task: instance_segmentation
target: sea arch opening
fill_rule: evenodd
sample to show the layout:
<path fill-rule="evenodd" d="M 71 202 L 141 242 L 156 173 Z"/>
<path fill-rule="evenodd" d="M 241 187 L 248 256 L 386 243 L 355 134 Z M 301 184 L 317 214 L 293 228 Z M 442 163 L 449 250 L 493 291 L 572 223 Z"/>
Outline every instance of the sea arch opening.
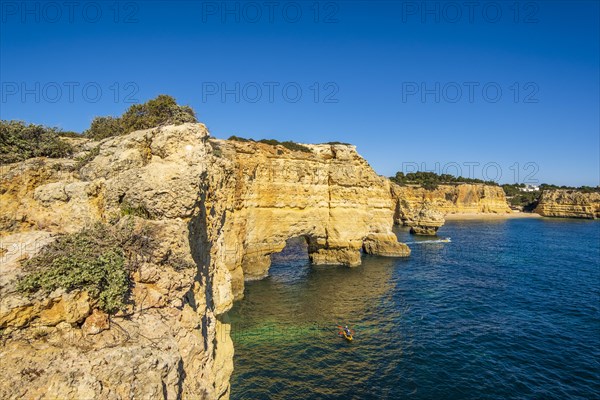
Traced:
<path fill-rule="evenodd" d="M 244 281 L 261 279 L 268 276 L 272 266 L 308 265 L 312 260 L 311 255 L 318 246 L 316 237 L 306 234 L 298 234 L 289 237 L 284 240 L 281 239 L 274 243 L 260 244 L 246 248 L 242 264 L 244 273 Z"/>
<path fill-rule="evenodd" d="M 300 235 L 289 238 L 285 242 L 285 246 L 281 251 L 272 253 L 270 257 L 271 263 L 269 270 L 271 275 L 275 271 L 279 272 L 288 270 L 294 267 L 308 266 L 310 262 L 309 247 L 310 238 L 305 235 Z"/>

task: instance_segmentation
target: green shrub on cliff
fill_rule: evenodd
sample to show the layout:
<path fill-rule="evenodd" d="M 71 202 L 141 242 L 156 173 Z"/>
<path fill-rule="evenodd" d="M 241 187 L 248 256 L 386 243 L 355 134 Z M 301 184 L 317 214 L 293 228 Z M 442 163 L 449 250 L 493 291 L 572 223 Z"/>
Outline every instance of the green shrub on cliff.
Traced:
<path fill-rule="evenodd" d="M 517 195 L 524 193 L 519 189 L 521 188 L 525 188 L 526 184 L 503 184 L 502 187 L 504 191 L 506 196 L 509 197 Z M 529 193 L 533 193 L 535 192 L 531 192 Z"/>
<path fill-rule="evenodd" d="M 306 146 L 290 141 L 284 141 L 279 144 L 286 148 L 293 151 L 297 151 L 310 153 L 311 149 Z"/>
<path fill-rule="evenodd" d="M 526 185 L 521 183 L 522 184 L 503 184 L 502 188 L 504 191 L 508 201 L 511 206 L 519 208 L 525 211 L 533 211 L 538 204 L 541 191 L 535 191 L 527 192 L 520 190 L 526 187 Z"/>
<path fill-rule="evenodd" d="M 123 202 L 120 206 L 122 216 L 135 216 L 146 219 L 151 219 L 151 215 L 146 206 L 142 204 L 138 204 L 134 205 L 128 202 Z"/>
<path fill-rule="evenodd" d="M 460 176 L 457 177 L 449 174 L 437 174 L 433 172 L 424 172 L 418 171 L 405 174 L 402 172 L 397 172 L 394 176 L 389 178 L 393 182 L 399 185 L 413 184 L 422 186 L 428 189 L 434 189 L 441 184 L 459 184 L 463 183 L 492 185 L 493 186 L 498 186 L 498 183 L 494 181 L 488 181 L 472 178 L 467 178 Z"/>
<path fill-rule="evenodd" d="M 275 139 L 261 139 L 257 141 L 253 139 L 249 138 L 249 139 L 244 138 L 233 135 L 228 138 L 228 140 L 243 142 L 256 142 L 266 144 L 273 146 L 277 146 L 279 145 L 293 151 L 307 152 L 311 152 L 310 148 L 301 144 L 291 141 L 287 141 L 281 142 Z"/>
<path fill-rule="evenodd" d="M 27 124 L 21 121 L 14 121 L 0 120 L 0 164 L 17 162 L 36 157 L 46 157 L 57 158 L 69 156 L 74 152 L 72 146 L 59 138 L 62 132 L 58 129 L 34 124 Z"/>
<path fill-rule="evenodd" d="M 242 142 L 254 142 L 254 140 L 236 136 L 237 135 L 231 135 L 227 140 L 237 141 Z"/>
<path fill-rule="evenodd" d="M 126 304 L 130 286 L 129 272 L 135 269 L 138 256 L 149 248 L 147 236 L 143 230 L 135 229 L 131 223 L 117 227 L 101 224 L 97 224 L 91 228 L 59 237 L 56 241 L 46 246 L 36 255 L 24 263 L 24 270 L 29 273 L 18 281 L 17 289 L 27 293 L 41 291 L 48 293 L 59 288 L 69 291 L 78 290 L 87 291 L 91 299 L 97 302 L 99 308 L 109 313 L 113 313 L 124 308 Z"/>
<path fill-rule="evenodd" d="M 85 135 L 95 140 L 100 140 L 109 137 L 123 135 L 138 130 L 147 129 L 165 125 L 178 125 L 189 122 L 197 122 L 195 113 L 191 107 L 178 105 L 173 97 L 166 95 L 159 95 L 158 97 L 142 104 L 134 104 L 120 117 L 97 117 L 93 120 L 89 129 L 84 132 Z"/>
<path fill-rule="evenodd" d="M 125 134 L 132 132 L 136 130 L 147 129 L 163 125 L 168 125 L 172 124 L 177 125 L 189 122 L 197 122 L 194 111 L 188 106 L 182 106 L 178 105 L 173 97 L 166 95 L 160 95 L 155 99 L 151 100 L 143 104 L 136 104 L 131 106 L 121 117 L 121 124 Z"/>
<path fill-rule="evenodd" d="M 421 186 L 427 190 L 435 190 L 438 188 L 438 184 L 436 183 L 429 182 L 425 182 L 424 184 L 423 182 Z"/>
<path fill-rule="evenodd" d="M 306 146 L 290 141 L 288 141 L 280 142 L 274 139 L 262 139 L 257 142 L 267 144 L 274 146 L 280 145 L 290 150 L 294 151 L 307 152 L 311 152 L 310 148 Z"/>
<path fill-rule="evenodd" d="M 82 134 L 77 132 L 71 131 L 60 131 L 60 129 L 57 133 L 59 137 L 72 138 L 82 138 Z"/>
<path fill-rule="evenodd" d="M 327 142 L 323 144 L 336 145 L 351 145 L 350 143 L 335 141 L 330 141 L 332 142 Z"/>
<path fill-rule="evenodd" d="M 542 183 L 540 186 L 540 191 L 547 190 L 571 190 L 585 193 L 589 193 L 600 192 L 600 186 L 593 187 L 589 186 L 582 186 L 578 187 L 570 186 L 564 186 L 566 185 L 559 186 L 551 184 Z"/>
<path fill-rule="evenodd" d="M 104 117 L 95 117 L 91 124 L 90 128 L 83 133 L 90 138 L 96 140 L 101 140 L 109 137 L 121 135 L 124 131 L 121 122 L 120 118 L 111 117 L 111 116 Z"/>

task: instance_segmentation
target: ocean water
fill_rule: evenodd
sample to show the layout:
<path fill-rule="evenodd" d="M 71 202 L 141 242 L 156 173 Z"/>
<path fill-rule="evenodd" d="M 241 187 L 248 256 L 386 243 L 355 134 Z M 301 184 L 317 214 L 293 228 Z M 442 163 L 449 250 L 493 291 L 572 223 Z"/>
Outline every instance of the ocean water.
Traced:
<path fill-rule="evenodd" d="M 335 266 L 310 266 L 302 242 L 292 241 L 273 261 L 269 278 L 247 283 L 244 297 L 225 317 L 231 322 L 235 351 L 231 395 L 233 399 L 600 399 L 600 223 L 596 221 L 545 219 L 517 219 L 501 221 L 451 221 L 439 230 L 439 237 L 452 237 L 449 243 L 430 242 L 431 238 L 415 238 L 400 228 L 397 233 L 401 241 L 411 242 L 412 256 L 403 260 L 363 255 L 363 265 L 353 269 Z M 337 324 L 347 324 L 356 331 L 354 342 L 348 342 L 337 336 Z"/>

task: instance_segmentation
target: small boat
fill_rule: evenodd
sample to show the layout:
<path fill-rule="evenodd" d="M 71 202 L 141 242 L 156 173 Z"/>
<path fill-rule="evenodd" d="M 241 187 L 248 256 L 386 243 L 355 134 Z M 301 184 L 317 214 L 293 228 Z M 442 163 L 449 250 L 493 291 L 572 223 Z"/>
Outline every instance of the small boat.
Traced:
<path fill-rule="evenodd" d="M 344 338 L 348 341 L 352 341 L 353 339 L 353 337 L 351 333 L 349 333 L 349 334 L 344 331 L 341 332 Z"/>
<path fill-rule="evenodd" d="M 338 325 L 339 333 L 338 331 L 338 336 L 342 337 L 348 341 L 353 341 L 353 337 L 354 331 Z"/>

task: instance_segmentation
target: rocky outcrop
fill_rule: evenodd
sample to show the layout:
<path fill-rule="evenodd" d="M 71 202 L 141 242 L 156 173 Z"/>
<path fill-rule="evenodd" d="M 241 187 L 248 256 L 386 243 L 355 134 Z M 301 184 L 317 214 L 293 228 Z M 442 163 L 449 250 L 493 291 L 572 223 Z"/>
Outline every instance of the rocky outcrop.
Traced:
<path fill-rule="evenodd" d="M 353 266 L 360 264 L 361 248 L 371 254 L 391 256 L 407 256 L 410 252 L 407 246 L 399 243 L 391 230 L 392 218 L 389 181 L 375 173 L 363 158 L 358 155 L 353 145 L 307 145 L 311 152 L 298 152 L 260 143 L 215 140 L 214 145 L 222 155 L 222 168 L 229 177 L 229 189 L 220 191 L 231 195 L 228 201 L 232 208 L 227 215 L 223 229 L 223 252 L 220 256 L 230 273 L 234 296 L 238 299 L 243 293 L 244 280 L 259 279 L 267 275 L 270 264 L 270 255 L 283 249 L 287 240 L 294 237 L 302 237 L 307 241 L 310 260 L 315 264 L 339 264 Z"/>
<path fill-rule="evenodd" d="M 392 257 L 402 257 L 410 255 L 410 250 L 406 244 L 397 242 L 395 235 L 391 233 L 380 233 L 376 234 L 369 234 L 364 241 L 363 246 L 365 253 L 373 255 Z"/>
<path fill-rule="evenodd" d="M 440 227 L 444 224 L 445 220 L 443 214 L 432 207 L 431 203 L 425 201 L 422 207 L 416 214 L 409 214 L 406 223 L 406 225 L 411 227 L 411 233 L 418 235 L 435 235 Z"/>
<path fill-rule="evenodd" d="M 211 139 L 203 124 L 186 124 L 146 130 L 97 142 L 82 142 L 81 160 L 90 155 L 88 164 L 74 160 L 32 160 L 4 167 L 0 182 L 0 269 L 0 324 L 2 331 L 0 398 L 159 398 L 216 399 L 229 397 L 229 379 L 233 366 L 233 348 L 228 325 L 220 318 L 243 293 L 244 280 L 261 278 L 268 273 L 271 254 L 281 251 L 289 238 L 302 237 L 307 242 L 310 259 L 315 264 L 359 265 L 362 252 L 385 256 L 407 256 L 411 251 L 392 234 L 393 212 L 389 180 L 378 176 L 349 145 L 309 145 L 310 152 L 292 151 L 280 146 Z M 64 233 L 75 232 L 99 222 L 142 229 L 152 241 L 132 271 L 131 306 L 111 317 L 101 311 L 85 291 L 42 293 L 27 297 L 16 290 L 15 281 L 24 274 L 21 263 Z"/>
<path fill-rule="evenodd" d="M 206 128 L 199 123 L 136 132 L 100 142 L 97 156 L 79 170 L 74 168 L 75 160 L 33 160 L 5 167 L 0 186 L 0 205 L 2 229 L 0 244 L 6 251 L 1 264 L 0 317 L 2 332 L 0 398 L 54 398 L 69 399 L 92 398 L 120 399 L 125 398 L 228 398 L 233 349 L 226 324 L 220 321 L 220 312 L 230 306 L 219 295 L 223 287 L 231 291 L 229 281 L 219 270 L 214 243 L 221 229 L 224 210 L 212 206 L 211 199 L 224 176 L 214 165 Z M 78 231 L 99 221 L 112 224 L 131 223 L 144 226 L 154 237 L 152 248 L 140 258 L 137 270 L 133 274 L 132 304 L 127 310 L 107 318 L 85 292 L 59 292 L 24 297 L 15 288 L 15 279 L 23 274 L 19 261 L 36 253 L 57 234 Z M 123 217 L 125 206 L 145 210 L 145 217 Z"/>
<path fill-rule="evenodd" d="M 552 217 L 576 218 L 593 219 L 600 218 L 600 192 L 587 192 L 587 193 L 571 190 L 546 190 L 541 193 L 539 202 L 534 212 L 543 216 Z"/>
<path fill-rule="evenodd" d="M 498 213 L 502 214 L 511 212 L 506 199 L 504 191 L 501 187 L 479 184 L 439 185 L 434 189 L 428 189 L 418 186 L 402 186 L 392 183 L 391 189 L 394 211 L 394 220 L 396 224 L 410 226 L 414 234 L 433 234 L 444 224 L 444 216 L 448 214 Z"/>

